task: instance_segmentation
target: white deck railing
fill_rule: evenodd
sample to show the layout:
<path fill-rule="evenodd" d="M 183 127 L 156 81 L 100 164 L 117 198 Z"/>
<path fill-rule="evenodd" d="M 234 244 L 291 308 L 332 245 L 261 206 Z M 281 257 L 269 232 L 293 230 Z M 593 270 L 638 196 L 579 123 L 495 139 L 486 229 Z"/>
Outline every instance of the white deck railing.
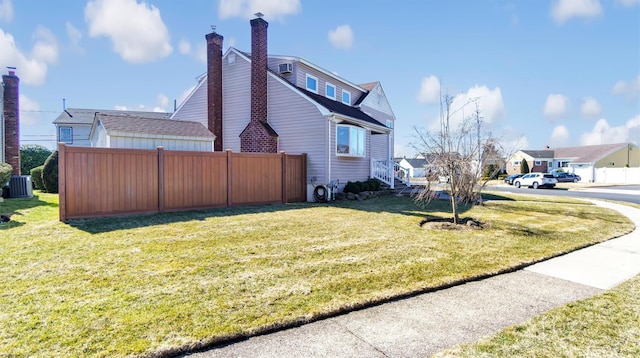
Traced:
<path fill-rule="evenodd" d="M 390 186 L 391 189 L 394 189 L 394 179 L 400 179 L 404 184 L 410 185 L 410 177 L 409 172 L 406 168 L 401 167 L 393 161 L 383 160 L 377 160 L 373 159 L 371 162 L 371 174 L 373 178 L 377 179 L 386 184 Z"/>

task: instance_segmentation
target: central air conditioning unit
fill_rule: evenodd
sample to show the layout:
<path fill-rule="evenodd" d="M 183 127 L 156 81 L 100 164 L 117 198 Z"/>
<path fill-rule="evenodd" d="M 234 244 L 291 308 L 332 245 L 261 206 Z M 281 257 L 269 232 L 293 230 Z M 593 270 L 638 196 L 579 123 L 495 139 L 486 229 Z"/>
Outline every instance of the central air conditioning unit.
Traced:
<path fill-rule="evenodd" d="M 32 183 L 31 176 L 11 176 L 9 183 L 9 194 L 11 198 L 30 198 L 33 196 L 32 192 L 33 186 L 32 188 Z"/>
<path fill-rule="evenodd" d="M 291 73 L 292 71 L 292 63 L 283 63 L 278 65 L 278 71 L 280 74 L 284 74 Z"/>

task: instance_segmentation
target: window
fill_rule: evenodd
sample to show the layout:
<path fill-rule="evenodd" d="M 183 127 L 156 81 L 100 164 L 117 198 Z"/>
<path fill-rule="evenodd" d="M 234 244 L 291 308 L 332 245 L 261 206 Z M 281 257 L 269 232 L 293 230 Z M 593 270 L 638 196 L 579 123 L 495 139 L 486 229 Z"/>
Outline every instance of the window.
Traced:
<path fill-rule="evenodd" d="M 326 87 L 325 91 L 326 93 L 326 97 L 335 100 L 336 98 L 336 88 L 334 85 L 327 83 L 326 82 Z"/>
<path fill-rule="evenodd" d="M 343 156 L 348 156 L 365 157 L 365 130 L 362 128 L 350 125 L 337 125 L 337 154 Z"/>
<path fill-rule="evenodd" d="M 351 93 L 345 90 L 343 90 L 342 93 L 342 101 L 344 104 L 351 105 Z"/>
<path fill-rule="evenodd" d="M 534 164 L 536 166 L 541 166 L 542 164 L 542 162 L 538 160 L 536 160 Z"/>
<path fill-rule="evenodd" d="M 312 92 L 317 93 L 318 89 L 318 82 L 317 78 L 311 75 L 307 74 L 306 75 L 306 89 Z"/>
<path fill-rule="evenodd" d="M 386 126 L 387 128 L 391 128 L 392 130 L 393 126 L 393 121 L 389 120 L 386 120 Z"/>
<path fill-rule="evenodd" d="M 72 128 L 73 127 L 60 127 L 59 130 L 59 141 L 65 143 L 69 143 L 69 144 L 73 143 Z"/>
<path fill-rule="evenodd" d="M 521 162 L 519 161 L 515 161 L 514 160 L 513 165 L 516 166 L 520 165 Z"/>

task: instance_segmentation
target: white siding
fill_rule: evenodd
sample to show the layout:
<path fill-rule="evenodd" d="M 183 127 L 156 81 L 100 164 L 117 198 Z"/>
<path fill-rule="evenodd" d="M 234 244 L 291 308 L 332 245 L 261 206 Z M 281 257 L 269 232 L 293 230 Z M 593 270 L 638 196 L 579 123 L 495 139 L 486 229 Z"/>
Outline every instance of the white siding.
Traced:
<path fill-rule="evenodd" d="M 212 152 L 212 141 L 183 140 L 177 139 L 151 138 L 132 137 L 118 136 L 111 136 L 110 138 L 111 148 L 147 149 L 155 149 L 159 146 L 163 146 L 167 150 L 196 151 Z"/>
<path fill-rule="evenodd" d="M 387 116 L 394 117 L 393 112 L 384 92 L 380 84 L 378 84 L 372 89 L 364 100 L 361 104 L 361 106 L 365 106 L 387 115 Z M 366 112 L 368 111 L 362 109 Z"/>
<path fill-rule="evenodd" d="M 207 87 L 206 78 L 204 78 L 196 87 L 191 95 L 172 116 L 172 119 L 194 121 L 202 123 L 206 128 L 208 124 L 207 113 Z"/>
<path fill-rule="evenodd" d="M 92 124 L 87 125 L 85 124 L 74 124 L 70 125 L 56 125 L 56 131 L 57 133 L 56 138 L 59 142 L 59 127 L 72 127 L 72 134 L 73 142 L 66 145 L 79 146 L 91 146 L 91 141 L 89 137 L 91 132 Z"/>
<path fill-rule="evenodd" d="M 326 81 L 336 86 L 336 100 L 340 102 L 342 101 L 342 91 L 345 90 L 351 93 L 351 105 L 357 101 L 363 93 L 359 89 L 336 80 L 335 78 L 329 77 L 323 73 L 303 64 L 298 62 L 294 67 L 297 69 L 294 71 L 295 77 L 295 85 L 302 88 L 306 89 L 306 73 L 310 74 L 318 78 L 318 89 L 317 93 L 322 96 L 326 96 Z"/>
<path fill-rule="evenodd" d="M 393 157 L 393 147 L 390 154 L 389 151 L 389 134 L 372 134 L 370 142 L 370 158 L 378 160 L 387 160 Z"/>
<path fill-rule="evenodd" d="M 307 153 L 307 175 L 308 181 L 315 177 L 317 184 L 327 184 L 326 164 L 327 160 L 327 130 L 328 120 L 323 116 L 315 105 L 299 95 L 290 87 L 269 76 L 268 81 L 268 122 L 279 135 L 279 150 L 292 154 Z"/>
<path fill-rule="evenodd" d="M 250 71 L 250 63 L 242 56 L 237 55 L 233 64 L 223 59 L 223 136 L 223 150 L 230 149 L 235 152 L 240 152 L 240 134 L 246 127 L 250 120 Z M 206 103 L 204 107 L 206 112 Z"/>
<path fill-rule="evenodd" d="M 93 137 L 91 139 L 91 146 L 94 147 L 99 147 L 104 148 L 109 147 L 108 138 L 106 131 L 102 125 L 101 124 L 97 126 L 97 127 Z"/>

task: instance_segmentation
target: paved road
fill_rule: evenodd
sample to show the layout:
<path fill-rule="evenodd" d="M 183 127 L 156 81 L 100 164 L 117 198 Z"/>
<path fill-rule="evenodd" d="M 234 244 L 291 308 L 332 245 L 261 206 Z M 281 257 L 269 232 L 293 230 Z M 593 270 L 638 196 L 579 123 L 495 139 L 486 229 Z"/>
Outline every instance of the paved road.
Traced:
<path fill-rule="evenodd" d="M 631 234 L 530 266 L 526 269 L 388 303 L 266 335 L 253 337 L 243 341 L 187 356 L 191 358 L 230 357 L 423 357 L 462 343 L 472 342 L 556 307 L 600 293 L 640 273 L 640 230 L 636 229 Z M 637 228 L 640 224 L 640 209 L 606 202 L 594 202 L 598 205 L 620 211 L 634 222 Z"/>
<path fill-rule="evenodd" d="M 495 186 L 487 187 L 487 190 L 493 190 L 517 193 L 523 193 L 540 195 L 563 196 L 598 199 L 621 201 L 640 204 L 640 186 L 636 185 L 613 186 L 601 187 L 578 187 L 566 189 L 567 188 L 542 189 L 518 188 L 506 184 Z"/>

